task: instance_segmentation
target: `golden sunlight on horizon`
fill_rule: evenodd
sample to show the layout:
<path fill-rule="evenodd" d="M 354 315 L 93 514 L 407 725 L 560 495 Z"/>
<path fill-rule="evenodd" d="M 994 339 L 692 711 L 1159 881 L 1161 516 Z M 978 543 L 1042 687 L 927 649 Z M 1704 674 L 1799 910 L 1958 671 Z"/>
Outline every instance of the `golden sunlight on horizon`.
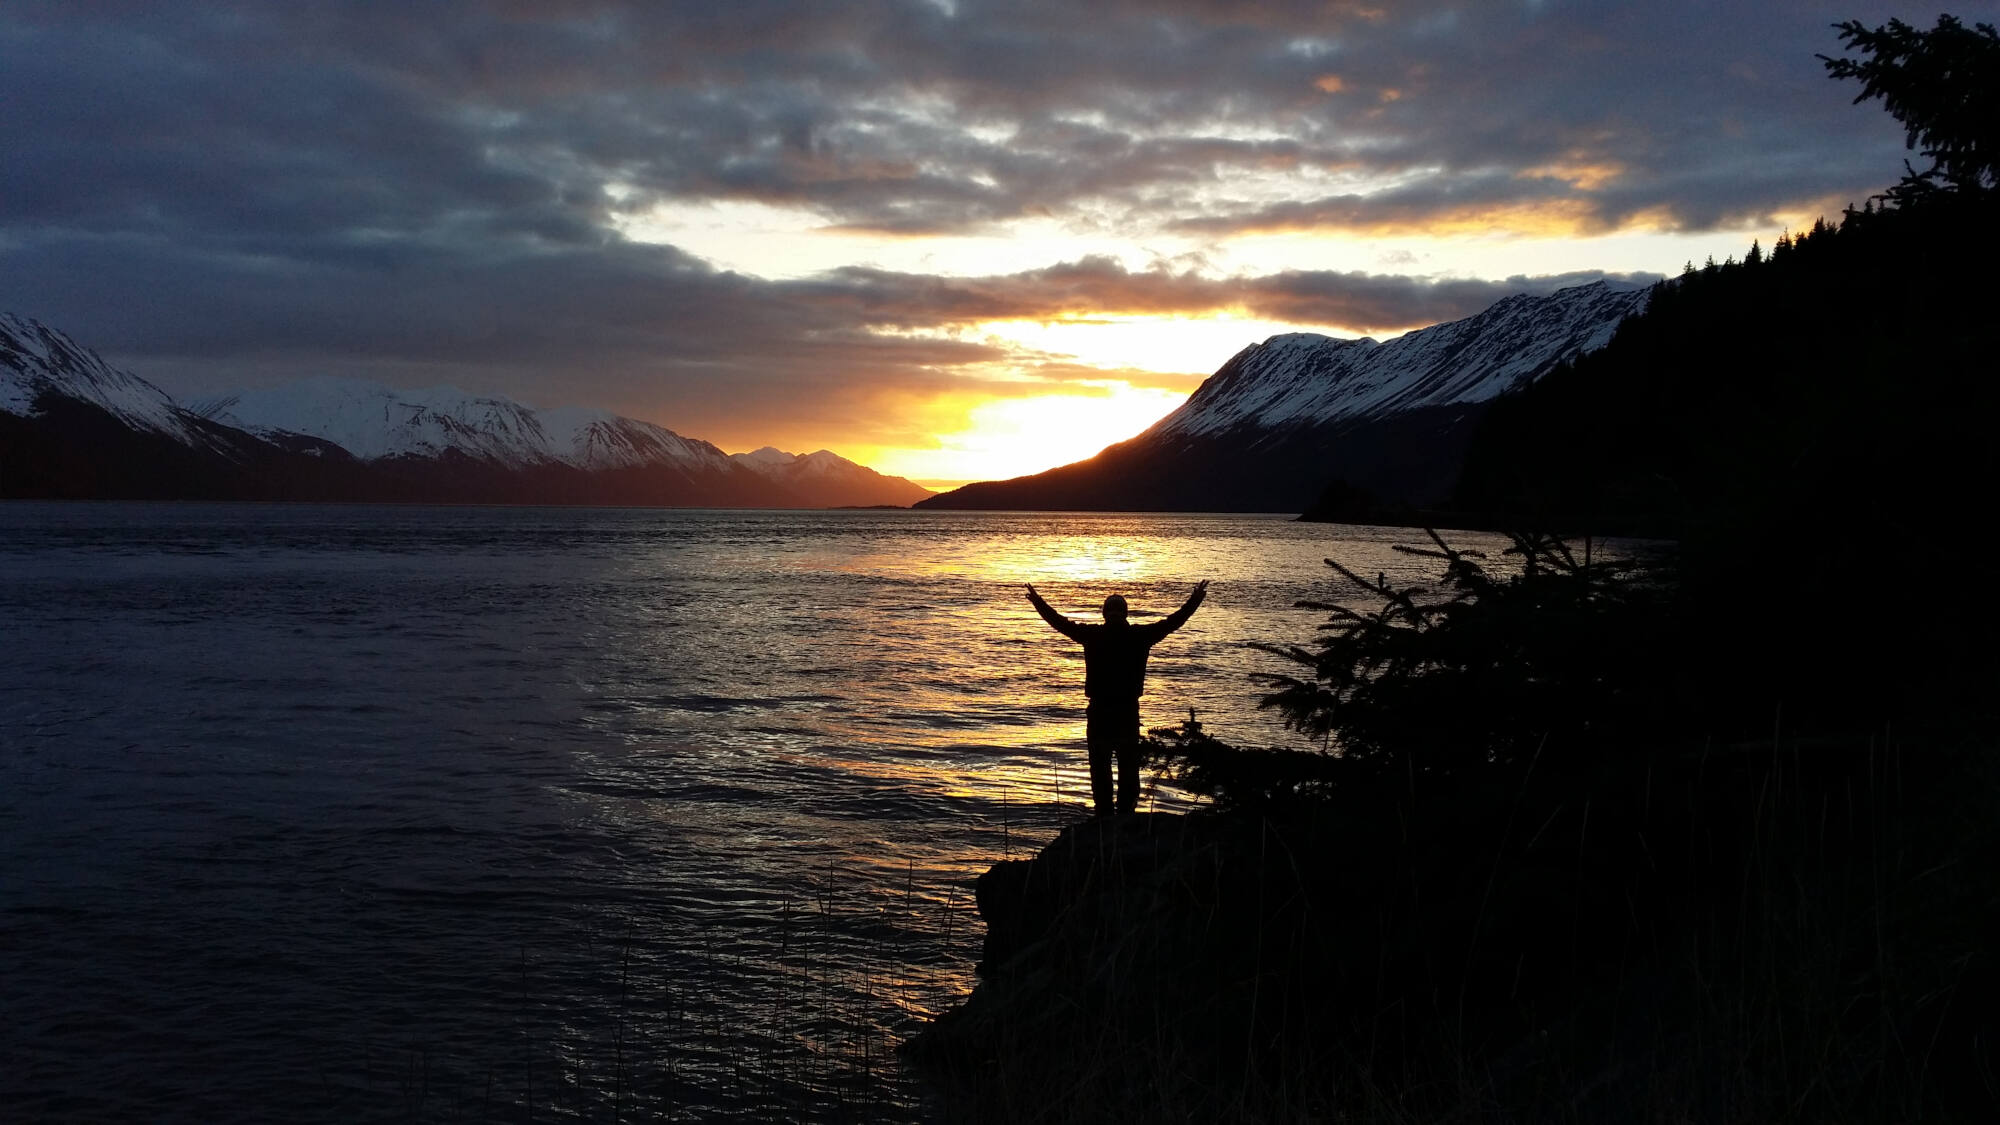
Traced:
<path fill-rule="evenodd" d="M 1158 225 L 1136 231 L 1043 218 L 1012 219 L 970 232 L 906 234 L 836 227 L 807 207 L 752 203 L 658 205 L 619 217 L 620 234 L 635 241 L 675 245 L 717 267 L 764 279 L 804 279 L 851 267 L 953 278 L 997 278 L 1100 255 L 1136 275 L 1162 268 L 1217 282 L 1298 271 L 1380 276 L 1402 274 L 1433 282 L 1605 272 L 1676 274 L 1683 262 L 1742 253 L 1753 236 L 1771 242 L 1770 217 L 1732 229 L 1682 233 L 1651 216 L 1620 229 L 1590 232 L 1569 224 L 1502 223 L 1500 215 L 1427 229 L 1347 231 L 1247 230 L 1206 238 Z M 872 325 L 874 333 L 988 344 L 1005 357 L 939 372 L 963 380 L 959 388 L 899 398 L 878 416 L 894 421 L 871 434 L 854 429 L 758 437 L 753 444 L 826 448 L 879 472 L 943 491 L 966 483 L 1027 475 L 1088 458 L 1108 445 L 1134 437 L 1185 401 L 1187 395 L 1243 348 L 1292 331 L 1385 340 L 1422 325 L 1387 327 L 1288 322 L 1257 317 L 1238 306 L 1182 311 L 1135 308 L 1064 312 L 1049 319 L 984 320 L 906 329 Z M 1610 173 L 1605 169 L 1551 166 L 1536 173 L 1589 178 Z"/>
<path fill-rule="evenodd" d="M 1051 393 L 970 401 L 960 408 L 961 428 L 938 432 L 934 447 L 856 446 L 851 458 L 884 474 L 903 477 L 940 490 L 968 482 L 1003 479 L 1035 473 L 1092 456 L 1108 445 L 1135 436 L 1186 400 L 1186 392 L 1134 386 L 1115 380 L 1071 391 L 1051 389 Z"/>
<path fill-rule="evenodd" d="M 619 234 L 636 242 L 675 246 L 719 268 L 771 280 L 807 278 L 849 266 L 943 277 L 1003 276 L 1094 256 L 1112 259 L 1135 273 L 1163 264 L 1214 279 L 1295 271 L 1325 271 L 1440 279 L 1490 279 L 1580 271 L 1678 273 L 1684 262 L 1741 255 L 1753 237 L 1768 245 L 1781 230 L 1808 227 L 1815 217 L 1837 215 L 1850 198 L 1829 195 L 1698 231 L 1677 230 L 1670 217 L 1648 213 L 1612 230 L 1526 221 L 1513 212 L 1490 211 L 1419 227 L 1348 230 L 1248 228 L 1216 236 L 1193 234 L 1154 224 L 1130 230 L 1037 217 L 1008 220 L 969 232 L 906 234 L 838 227 L 806 208 L 750 203 L 664 204 L 611 220 Z"/>
<path fill-rule="evenodd" d="M 966 483 L 1028 475 L 1093 456 L 1108 445 L 1134 437 L 1185 402 L 1194 389 L 1243 348 L 1282 333 L 1316 330 L 1306 326 L 1220 314 L 1209 317 L 1105 315 L 1049 321 L 998 321 L 982 323 L 956 338 L 979 338 L 1017 354 L 1020 360 L 992 365 L 990 385 L 1019 388 L 1018 393 L 986 392 L 944 396 L 926 409 L 936 444 L 921 447 L 857 444 L 847 456 L 875 470 L 945 492 Z"/>

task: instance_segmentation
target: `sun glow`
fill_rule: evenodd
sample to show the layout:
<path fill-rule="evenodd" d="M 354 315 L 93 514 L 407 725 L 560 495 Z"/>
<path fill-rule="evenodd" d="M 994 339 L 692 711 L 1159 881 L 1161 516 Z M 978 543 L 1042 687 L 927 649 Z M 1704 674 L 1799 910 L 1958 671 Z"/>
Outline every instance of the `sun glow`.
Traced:
<path fill-rule="evenodd" d="M 1029 474 L 1090 457 L 1107 445 L 1135 436 L 1181 403 L 1207 376 L 1247 346 L 1289 331 L 1388 339 L 1418 324 L 1289 323 L 1262 318 L 1230 281 L 1286 274 L 1408 275 L 1416 282 L 1539 276 L 1604 270 L 1672 274 L 1685 262 L 1742 253 L 1753 235 L 1771 239 L 1773 229 L 1679 232 L 1668 215 L 1633 216 L 1618 230 L 1596 231 L 1579 201 L 1433 216 L 1422 225 L 1192 233 L 1157 217 L 1136 228 L 1108 211 L 1095 223 L 1049 216 L 1005 220 L 961 232 L 914 235 L 845 227 L 809 209 L 761 204 L 665 202 L 648 206 L 623 198 L 619 231 L 635 241 L 670 243 L 722 267 L 770 279 L 836 278 L 841 267 L 857 266 L 943 278 L 1000 279 L 1100 256 L 1135 276 L 1157 269 L 1195 280 L 1188 292 L 1207 294 L 1214 307 L 1181 307 L 1173 299 L 1202 303 L 1169 286 L 1165 299 L 1144 283 L 1121 287 L 1115 270 L 1107 272 L 1107 292 L 1080 291 L 1075 299 L 1104 301 L 1103 309 L 1046 301 L 1049 318 L 869 325 L 876 334 L 984 342 L 1001 358 L 938 368 L 940 389 L 882 391 L 867 417 L 892 420 L 887 426 L 754 437 L 751 446 L 781 438 L 803 448 L 827 447 L 879 471 L 939 488 Z M 1230 179 L 1227 194 L 1239 207 L 1280 200 L 1303 177 L 1323 196 L 1372 187 L 1341 167 L 1259 169 Z M 1524 172 L 1590 189 L 1614 181 L 1622 169 L 1578 158 Z M 1348 316 L 1369 316 L 1369 305 L 1332 303 Z M 1182 201 L 1198 213 L 1206 203 Z"/>
<path fill-rule="evenodd" d="M 804 278 L 851 266 L 946 276 L 1005 275 L 1092 255 L 1115 258 L 1130 269 L 1143 268 L 1156 258 L 1186 252 L 1196 244 L 1187 239 L 1159 239 L 1155 248 L 1136 247 L 1124 232 L 1088 229 L 1050 218 L 1018 219 L 963 233 L 908 235 L 843 226 L 807 209 L 754 203 L 718 202 L 697 204 L 663 204 L 614 217 L 613 227 L 635 242 L 672 245 L 720 267 L 772 280 Z"/>
<path fill-rule="evenodd" d="M 976 480 L 994 480 L 1029 474 L 1090 457 L 1110 443 L 1136 435 L 1185 400 L 1185 392 L 1131 385 L 1117 379 L 1074 386 L 1067 390 L 966 402 L 959 429 L 937 434 L 935 447 L 924 449 L 882 448 L 863 459 L 876 470 L 936 486 Z"/>
<path fill-rule="evenodd" d="M 916 421 L 937 436 L 920 447 L 887 444 L 855 447 L 854 457 L 878 471 L 944 490 L 968 482 L 1026 475 L 1090 457 L 1108 445 L 1136 436 L 1182 403 L 1217 367 L 1243 348 L 1277 334 L 1317 328 L 1234 315 L 1163 316 L 1103 314 L 1042 321 L 988 321 L 948 333 L 924 332 L 911 335 L 981 340 L 1008 352 L 1010 359 L 959 370 L 979 388 L 888 406 L 889 412 Z"/>

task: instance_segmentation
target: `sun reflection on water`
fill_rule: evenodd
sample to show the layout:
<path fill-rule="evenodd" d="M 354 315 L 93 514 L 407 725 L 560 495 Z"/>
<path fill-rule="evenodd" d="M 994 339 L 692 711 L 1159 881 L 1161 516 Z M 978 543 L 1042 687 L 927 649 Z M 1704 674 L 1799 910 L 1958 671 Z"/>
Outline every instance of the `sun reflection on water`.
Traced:
<path fill-rule="evenodd" d="M 1434 568 L 1391 549 L 1410 533 L 1239 517 L 893 512 L 798 513 L 113 505 L 0 512 L 8 619 L 44 642 L 0 652 L 21 697 L 65 721 L 20 731 L 25 752 L 5 759 L 43 814 L 17 823 L 19 871 L 102 873 L 19 885 L 46 913 L 23 912 L 11 946 L 93 967 L 57 985 L 16 974 L 39 1008 L 108 1027 L 128 1017 L 165 1029 L 146 1049 L 46 1055 L 55 1084 L 162 1085 L 201 1070 L 222 1108 L 302 1104 L 347 1081 L 346 1118 L 394 1116 L 352 1077 L 383 1072 L 367 1044 L 401 1036 L 459 1090 L 496 1089 L 495 1105 L 541 1104 L 580 1119 L 920 1120 L 885 1048 L 966 991 L 981 944 L 971 882 L 995 860 L 1028 856 L 1087 811 L 1081 652 L 1041 623 L 1020 589 L 1031 581 L 1062 611 L 1090 620 L 1107 593 L 1124 593 L 1140 616 L 1172 610 L 1201 578 L 1215 583 L 1200 613 L 1154 652 L 1142 714 L 1149 724 L 1177 723 L 1192 709 L 1217 736 L 1244 746 L 1286 742 L 1249 677 L 1270 664 L 1246 642 L 1304 639 L 1320 619 L 1292 602 L 1332 594 L 1322 556 L 1417 584 Z M 218 956 L 161 960 L 128 939 L 137 932 L 198 934 Z M 230 878 L 183 880 L 221 859 Z M 1159 789 L 1145 803 L 1177 808 L 1176 794 Z M 100 894 L 104 909 L 67 909 Z"/>
<path fill-rule="evenodd" d="M 886 1036 L 906 1034 L 969 991 L 980 931 L 971 884 L 996 858 L 1024 858 L 1090 810 L 1080 649 L 1045 627 L 1023 596 L 1031 582 L 1063 613 L 1095 621 L 1105 595 L 1123 593 L 1141 620 L 1175 609 L 1198 579 L 1215 583 L 1202 611 L 1154 652 L 1142 716 L 1148 725 L 1177 723 L 1192 711 L 1217 735 L 1248 746 L 1290 741 L 1268 714 L 1257 711 L 1251 674 L 1270 666 L 1247 642 L 1301 638 L 1318 620 L 1290 608 L 1301 597 L 1328 595 L 1324 555 L 1417 582 L 1428 565 L 1392 551 L 1408 533 L 1314 526 L 1262 518 L 895 512 L 811 515 L 708 514 L 701 536 L 679 535 L 671 517 L 632 559 L 623 596 L 641 611 L 576 670 L 577 682 L 607 708 L 594 728 L 607 737 L 587 772 L 631 773 L 639 790 L 674 775 L 657 799 L 618 807 L 586 790 L 597 818 L 640 818 L 679 835 L 680 879 L 738 887 L 711 907 L 812 928 L 811 968 L 786 963 L 807 930 L 781 939 L 743 988 L 815 997 L 793 1016 L 774 1017 L 777 1038 L 816 1058 L 840 1049 L 842 1027 L 867 1026 Z M 1167 812 L 1191 807 L 1183 795 L 1149 782 L 1141 807 Z"/>

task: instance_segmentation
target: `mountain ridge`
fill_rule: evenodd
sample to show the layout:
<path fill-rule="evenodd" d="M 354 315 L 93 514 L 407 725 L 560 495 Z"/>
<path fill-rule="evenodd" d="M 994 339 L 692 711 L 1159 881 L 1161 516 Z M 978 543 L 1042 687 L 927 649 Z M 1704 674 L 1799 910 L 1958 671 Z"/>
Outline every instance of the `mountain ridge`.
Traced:
<path fill-rule="evenodd" d="M 933 491 L 904 478 L 887 476 L 823 448 L 807 454 L 793 454 L 765 445 L 753 452 L 730 454 L 731 459 L 789 487 L 805 493 L 840 496 L 839 501 L 825 506 L 857 507 L 908 506 L 934 495 Z"/>
<path fill-rule="evenodd" d="M 811 470 L 736 460 L 711 443 L 588 406 L 535 410 L 501 396 L 475 394 L 448 387 L 401 390 L 362 380 L 325 375 L 278 387 L 229 393 L 184 406 L 145 379 L 107 364 L 94 350 L 31 318 L 0 312 L 0 415 L 11 435 L 0 481 L 0 495 L 355 499 L 457 502 L 658 504 L 672 506 L 823 507 L 905 504 L 931 493 L 908 481 L 888 477 L 825 450 L 809 455 Z M 146 460 L 171 463 L 146 481 Z M 106 465 L 89 465 L 94 448 Z"/>
<path fill-rule="evenodd" d="M 1470 317 L 1419 329 L 1385 342 L 1289 332 L 1247 346 L 1218 368 L 1183 405 L 1141 433 L 1087 459 L 1030 476 L 967 485 L 918 504 L 935 508 L 1227 511 L 1302 512 L 1336 480 L 1389 505 L 1425 506 L 1449 496 L 1472 424 L 1493 399 L 1607 343 L 1621 321 L 1646 304 L 1651 290 L 1601 281 L 1540 296 L 1517 293 Z"/>

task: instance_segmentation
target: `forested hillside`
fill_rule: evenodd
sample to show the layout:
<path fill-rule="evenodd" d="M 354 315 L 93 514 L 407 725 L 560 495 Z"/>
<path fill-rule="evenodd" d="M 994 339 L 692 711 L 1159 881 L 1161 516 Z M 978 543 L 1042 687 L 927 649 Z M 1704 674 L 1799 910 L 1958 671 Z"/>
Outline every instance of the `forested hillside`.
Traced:
<path fill-rule="evenodd" d="M 1687 611 L 1717 682 L 1767 685 L 1772 695 L 1818 710 L 1892 712 L 1940 693 L 1976 692 L 2000 631 L 1984 583 L 1993 566 L 1981 543 L 2000 466 L 1995 442 L 2000 242 L 1993 84 L 2000 44 L 1989 27 L 1968 28 L 1946 18 L 1936 30 L 1842 28 L 1868 61 L 1827 60 L 1833 75 L 1863 79 L 1863 99 L 1881 96 L 1932 165 L 1841 217 L 1721 264 L 1709 262 L 1657 287 L 1646 311 L 1626 321 L 1608 346 L 1495 403 L 1472 436 L 1454 505 L 1500 525 L 1655 534 L 1680 539 Z"/>
<path fill-rule="evenodd" d="M 1867 515 L 1902 527 L 1948 515 L 1990 476 L 1993 387 L 1995 209 L 1984 195 L 1895 209 L 1866 208 L 1777 243 L 1768 254 L 1753 243 L 1743 260 L 1695 268 L 1657 288 L 1649 309 L 1625 323 L 1609 346 L 1497 402 L 1474 436 L 1456 499 L 1471 509 L 1594 523 L 1621 522 L 1669 533 L 1806 515 Z"/>

